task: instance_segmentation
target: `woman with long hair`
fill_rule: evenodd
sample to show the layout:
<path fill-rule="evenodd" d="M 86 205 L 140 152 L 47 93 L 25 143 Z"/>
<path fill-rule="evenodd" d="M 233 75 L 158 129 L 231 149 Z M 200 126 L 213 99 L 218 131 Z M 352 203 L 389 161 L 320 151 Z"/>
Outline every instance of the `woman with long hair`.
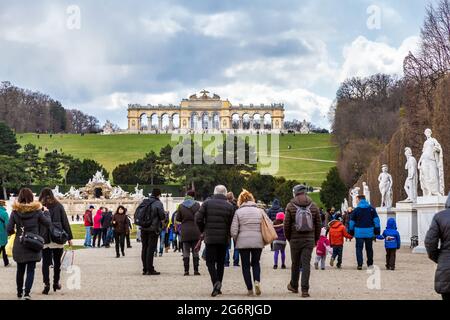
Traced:
<path fill-rule="evenodd" d="M 123 256 L 125 256 L 125 242 L 126 234 L 129 233 L 129 222 L 128 218 L 126 214 L 128 210 L 124 206 L 120 205 L 117 209 L 112 219 L 112 223 L 114 230 L 115 244 L 116 254 L 116 258 L 120 258 L 120 255 L 119 248 Z"/>
<path fill-rule="evenodd" d="M 64 250 L 64 244 L 58 244 L 53 242 L 50 235 L 50 229 L 43 228 L 40 235 L 44 238 L 45 242 L 44 248 L 42 254 L 42 270 L 44 286 L 43 294 L 46 295 L 50 292 L 50 265 L 53 265 L 53 291 L 61 290 L 60 278 L 61 268 L 61 261 Z M 64 231 L 67 235 L 68 243 L 71 247 L 73 238 L 70 225 L 63 205 L 55 198 L 51 188 L 43 188 L 39 197 L 39 202 L 48 209 L 52 224 L 52 228 L 56 228 Z"/>
<path fill-rule="evenodd" d="M 43 226 L 47 228 L 51 228 L 51 222 L 47 208 L 43 207 L 41 203 L 34 200 L 34 195 L 32 191 L 26 187 L 20 190 L 17 201 L 13 204 L 13 208 L 7 228 L 8 235 L 16 234 L 13 247 L 13 258 L 17 265 L 16 283 L 17 285 L 17 298 L 31 300 L 30 294 L 34 280 L 36 262 L 40 261 L 42 257 L 42 250 L 36 251 L 22 243 L 20 239 L 26 234 L 39 234 L 39 227 Z M 25 271 L 27 275 L 24 289 L 24 281 Z"/>

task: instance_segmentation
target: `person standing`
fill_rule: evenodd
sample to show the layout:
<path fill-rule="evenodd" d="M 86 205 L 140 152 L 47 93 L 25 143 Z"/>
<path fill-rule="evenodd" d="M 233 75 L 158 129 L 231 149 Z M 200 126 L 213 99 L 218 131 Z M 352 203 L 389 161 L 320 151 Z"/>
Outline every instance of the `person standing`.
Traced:
<path fill-rule="evenodd" d="M 44 286 L 43 295 L 48 295 L 50 288 L 50 265 L 52 265 L 54 274 L 53 279 L 53 291 L 61 290 L 60 278 L 61 270 L 61 261 L 64 250 L 64 244 L 57 244 L 52 241 L 50 234 L 50 229 L 41 228 L 41 235 L 44 239 L 45 243 L 42 253 L 42 270 Z M 52 228 L 56 228 L 62 230 L 66 233 L 69 246 L 72 246 L 72 241 L 73 237 L 70 225 L 64 208 L 62 204 L 58 202 L 50 188 L 44 188 L 41 192 L 39 199 L 40 203 L 49 210 L 50 217 L 52 224 Z"/>
<path fill-rule="evenodd" d="M 445 205 L 445 210 L 439 212 L 435 214 L 425 238 L 424 244 L 427 251 L 428 256 L 433 262 L 437 263 L 437 267 L 435 275 L 435 291 L 442 296 L 442 299 L 447 301 L 450 300 L 450 192 Z"/>
<path fill-rule="evenodd" d="M 366 200 L 364 195 L 357 195 L 357 206 L 352 213 L 349 224 L 349 234 L 353 236 L 356 240 L 356 246 L 357 268 L 358 270 L 362 270 L 363 260 L 363 248 L 366 247 L 367 263 L 368 268 L 373 265 L 373 238 L 380 234 L 380 221 L 376 211 Z"/>
<path fill-rule="evenodd" d="M 126 215 L 128 224 L 128 230 L 125 237 L 126 241 L 127 248 L 130 249 L 132 248 L 130 237 L 133 228 L 133 224 L 130 216 L 128 215 Z"/>
<path fill-rule="evenodd" d="M 351 217 L 351 216 L 353 209 L 354 208 L 350 207 L 344 212 L 343 216 L 343 220 L 342 222 L 346 229 L 347 230 L 349 230 L 349 224 Z M 351 241 L 352 239 L 345 238 L 345 241 Z"/>
<path fill-rule="evenodd" d="M 5 208 L 6 204 L 4 200 L 0 200 L 0 252 L 2 255 L 3 260 L 4 264 L 5 267 L 9 266 L 9 260 L 6 251 L 6 247 L 8 240 L 7 227 L 9 220 L 9 216 Z"/>
<path fill-rule="evenodd" d="M 260 260 L 262 251 L 264 244 L 261 229 L 261 223 L 266 213 L 256 205 L 254 197 L 251 193 L 244 189 L 239 195 L 237 204 L 239 208 L 234 215 L 231 227 L 231 235 L 235 242 L 240 254 L 242 265 L 242 271 L 245 283 L 248 291 L 247 295 L 252 297 L 253 293 L 253 284 L 257 296 L 261 295 L 261 273 Z M 252 282 L 252 272 L 254 282 Z"/>
<path fill-rule="evenodd" d="M 294 293 L 298 293 L 300 270 L 302 267 L 301 284 L 301 289 L 302 297 L 306 298 L 309 297 L 309 285 L 311 256 L 314 248 L 320 237 L 321 229 L 321 222 L 319 210 L 316 205 L 307 194 L 307 188 L 303 185 L 296 185 L 293 189 L 293 198 L 286 207 L 286 211 L 284 225 L 284 230 L 286 238 L 290 242 L 292 264 L 291 273 L 291 280 L 288 286 L 288 290 Z"/>
<path fill-rule="evenodd" d="M 85 238 L 84 246 L 87 247 L 92 247 L 91 239 L 93 223 L 93 214 L 94 206 L 91 205 L 87 211 L 86 209 L 86 211 L 83 218 L 84 222 L 85 230 L 86 231 Z"/>
<path fill-rule="evenodd" d="M 112 240 L 112 223 L 113 215 L 111 211 L 106 208 L 104 208 L 102 215 L 101 223 L 102 233 L 102 246 L 108 248 L 110 247 L 110 243 Z"/>
<path fill-rule="evenodd" d="M 200 231 L 195 222 L 195 213 L 199 210 L 200 206 L 198 202 L 194 200 L 195 195 L 195 191 L 189 190 L 186 194 L 184 201 L 178 206 L 176 214 L 176 221 L 180 223 L 182 232 L 181 235 L 181 239 L 184 267 L 184 275 L 188 277 L 189 273 L 190 257 L 192 251 L 193 260 L 194 275 L 200 275 L 199 270 L 199 253 L 194 249 L 200 238 Z"/>
<path fill-rule="evenodd" d="M 386 260 L 386 264 L 385 266 L 387 270 L 395 271 L 396 251 L 400 249 L 401 245 L 401 237 L 398 231 L 397 232 L 397 227 L 395 218 L 388 218 L 386 228 L 381 235 L 377 236 L 377 239 L 381 240 L 385 239 Z"/>
<path fill-rule="evenodd" d="M 280 202 L 277 198 L 275 198 L 272 203 L 272 206 L 268 209 L 267 214 L 271 221 L 275 221 L 276 219 L 276 215 L 280 212 L 284 212 L 284 209 L 281 207 Z"/>
<path fill-rule="evenodd" d="M 96 248 L 95 247 L 96 240 L 98 239 L 98 242 L 97 247 L 100 247 L 102 232 L 102 226 L 101 224 L 102 216 L 104 208 L 102 207 L 101 207 L 97 210 L 96 214 L 93 219 L 93 234 L 92 247 Z"/>
<path fill-rule="evenodd" d="M 228 202 L 226 197 L 227 191 L 226 187 L 222 185 L 217 185 L 214 190 L 214 195 L 210 198 L 203 202 L 198 212 L 196 213 L 195 218 L 200 231 L 204 236 L 204 240 L 206 248 L 206 262 L 213 287 L 211 295 L 214 297 L 221 293 L 222 283 L 224 272 L 225 257 L 230 238 L 230 229 L 234 213 L 233 205 Z"/>
<path fill-rule="evenodd" d="M 156 249 L 159 236 L 165 216 L 163 204 L 159 199 L 161 194 L 161 190 L 157 188 L 154 188 L 149 199 L 145 199 L 141 205 L 146 208 L 146 215 L 148 216 L 150 223 L 148 226 L 141 226 L 141 232 L 142 250 L 141 257 L 143 265 L 143 275 L 160 275 L 160 273 L 155 270 L 153 262 L 154 260 L 154 253 Z"/>
<path fill-rule="evenodd" d="M 280 212 L 276 214 L 276 219 L 273 223 L 273 225 L 278 237 L 273 243 L 274 255 L 274 264 L 273 269 L 277 269 L 278 267 L 278 256 L 281 255 L 281 269 L 286 269 L 285 261 L 286 255 L 285 256 L 286 238 L 284 232 L 284 222 L 285 216 L 284 212 Z"/>
<path fill-rule="evenodd" d="M 116 258 L 120 258 L 120 252 L 125 256 L 125 239 L 127 232 L 129 235 L 129 220 L 126 214 L 127 210 L 124 206 L 119 206 L 116 211 L 112 219 L 112 225 L 114 229 L 115 244 L 116 254 Z"/>
<path fill-rule="evenodd" d="M 13 204 L 13 208 L 7 228 L 8 235 L 16 234 L 13 247 L 13 258 L 17 265 L 16 283 L 17 285 L 17 298 L 22 299 L 31 300 L 30 294 L 34 280 L 36 263 L 40 261 L 42 257 L 42 250 L 37 251 L 33 250 L 21 243 L 21 238 L 25 233 L 38 235 L 40 226 L 51 228 L 51 222 L 47 209 L 39 202 L 34 200 L 33 192 L 29 188 L 24 188 L 20 190 L 17 201 Z M 25 289 L 24 286 L 24 278 L 26 272 Z"/>
<path fill-rule="evenodd" d="M 229 267 L 230 263 L 230 252 L 232 246 L 233 248 L 233 266 L 235 267 L 239 267 L 239 252 L 233 239 L 232 238 L 226 252 L 225 263 L 225 267 Z M 233 192 L 228 192 L 227 195 L 227 199 L 233 206 L 235 212 L 238 208 L 237 203 L 237 201 L 234 196 Z"/>

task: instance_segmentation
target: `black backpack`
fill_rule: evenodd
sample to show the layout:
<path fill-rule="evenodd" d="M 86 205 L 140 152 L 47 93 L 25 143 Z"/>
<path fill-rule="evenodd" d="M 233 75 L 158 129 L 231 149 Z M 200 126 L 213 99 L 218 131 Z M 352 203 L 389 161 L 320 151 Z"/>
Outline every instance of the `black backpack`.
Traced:
<path fill-rule="evenodd" d="M 52 223 L 52 225 L 49 230 L 50 236 L 51 241 L 57 244 L 63 245 L 64 244 L 67 242 L 69 237 L 67 233 L 60 225 L 60 223 Z"/>
<path fill-rule="evenodd" d="M 134 223 L 139 226 L 145 228 L 149 228 L 152 224 L 152 210 L 151 206 L 154 201 L 144 200 L 137 208 L 134 215 Z"/>

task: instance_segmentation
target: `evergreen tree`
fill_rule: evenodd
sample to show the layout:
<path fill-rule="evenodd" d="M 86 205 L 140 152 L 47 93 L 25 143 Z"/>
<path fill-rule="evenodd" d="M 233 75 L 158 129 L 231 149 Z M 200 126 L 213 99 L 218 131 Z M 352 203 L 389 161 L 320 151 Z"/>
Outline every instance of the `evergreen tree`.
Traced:
<path fill-rule="evenodd" d="M 35 145 L 28 143 L 23 148 L 23 152 L 21 152 L 20 157 L 24 163 L 24 170 L 27 175 L 27 182 L 30 186 L 34 183 L 42 181 L 43 177 L 43 173 L 42 162 L 39 156 L 39 151 Z"/>
<path fill-rule="evenodd" d="M 82 161 L 78 159 L 73 159 L 71 163 L 68 171 L 66 176 L 66 180 L 67 184 L 83 185 L 87 183 L 97 171 L 102 171 L 104 175 L 107 179 L 109 176 L 109 174 L 103 166 L 94 160 L 89 159 L 85 159 Z"/>
<path fill-rule="evenodd" d="M 0 155 L 13 156 L 11 157 L 17 156 L 17 152 L 20 148 L 20 146 L 17 142 L 16 137 L 14 133 L 5 123 L 1 122 L 0 123 Z"/>
<path fill-rule="evenodd" d="M 327 175 L 326 180 L 322 184 L 320 193 L 320 197 L 321 201 L 325 206 L 329 208 L 334 207 L 338 210 L 340 210 L 342 202 L 347 195 L 347 189 L 345 185 L 340 178 L 339 173 L 337 167 L 332 167 Z"/>
<path fill-rule="evenodd" d="M 21 159 L 13 157 L 8 156 L 0 155 L 0 183 L 4 199 L 7 199 L 7 188 L 19 187 L 27 182 L 27 176 L 23 169 L 25 165 Z"/>

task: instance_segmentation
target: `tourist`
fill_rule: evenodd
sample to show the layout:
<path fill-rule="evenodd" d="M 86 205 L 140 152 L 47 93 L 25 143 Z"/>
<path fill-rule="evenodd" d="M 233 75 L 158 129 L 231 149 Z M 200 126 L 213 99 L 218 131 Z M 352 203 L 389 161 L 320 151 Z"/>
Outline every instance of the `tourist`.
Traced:
<path fill-rule="evenodd" d="M 325 214 L 323 210 L 323 207 L 320 207 L 319 209 L 322 225 L 322 227 L 325 227 Z"/>
<path fill-rule="evenodd" d="M 316 250 L 316 257 L 314 265 L 316 270 L 320 269 L 319 268 L 319 261 L 321 270 L 325 270 L 326 257 L 328 252 L 332 253 L 332 248 L 331 250 L 330 242 L 326 236 L 326 228 L 322 227 L 320 237 L 318 243 L 317 241 Z"/>
<path fill-rule="evenodd" d="M 102 242 L 103 242 L 102 246 L 108 248 L 110 247 L 110 243 L 112 239 L 112 231 L 113 233 L 112 227 L 112 223 L 113 215 L 111 211 L 106 208 L 105 207 L 102 213 L 101 223 L 102 233 Z"/>
<path fill-rule="evenodd" d="M 93 219 L 93 234 L 92 247 L 96 248 L 95 247 L 96 240 L 98 239 L 98 242 L 97 247 L 100 247 L 100 245 L 102 234 L 102 224 L 101 226 L 102 215 L 104 211 L 104 209 L 105 208 L 101 207 L 97 210 L 96 214 Z"/>
<path fill-rule="evenodd" d="M 332 208 L 328 208 L 325 214 L 325 219 L 324 226 L 327 230 L 327 234 L 328 236 L 329 228 L 329 222 L 333 220 L 333 217 L 335 213 L 335 209 L 333 206 Z"/>
<path fill-rule="evenodd" d="M 6 246 L 8 242 L 7 226 L 9 221 L 9 216 L 6 210 L 6 203 L 4 200 L 0 200 L 0 253 L 2 256 L 4 264 L 5 267 L 9 266 L 9 260 L 6 251 Z"/>
<path fill-rule="evenodd" d="M 272 205 L 267 211 L 268 216 L 272 222 L 276 220 L 276 215 L 280 212 L 284 212 L 284 209 L 281 207 L 280 202 L 277 198 L 275 198 L 272 203 Z"/>
<path fill-rule="evenodd" d="M 122 256 L 125 256 L 125 242 L 126 234 L 129 233 L 129 220 L 126 214 L 127 210 L 124 206 L 120 205 L 117 209 L 112 219 L 112 225 L 114 229 L 115 244 L 116 254 L 116 258 L 120 258 L 120 252 L 122 253 Z M 119 253 L 119 248 L 121 249 Z"/>
<path fill-rule="evenodd" d="M 232 238 L 226 252 L 225 263 L 225 267 L 229 267 L 230 263 L 230 252 L 232 246 L 233 248 L 233 266 L 235 267 L 239 267 L 239 252 L 237 248 L 236 249 L 236 244 L 234 240 Z M 234 196 L 233 192 L 228 192 L 227 195 L 227 201 L 233 205 L 234 212 L 238 209 L 237 202 L 237 201 Z"/>
<path fill-rule="evenodd" d="M 369 267 L 373 265 L 373 239 L 375 236 L 380 234 L 380 221 L 376 210 L 367 201 L 364 195 L 357 195 L 357 207 L 353 210 L 349 224 L 349 232 L 356 240 L 356 246 L 357 268 L 358 270 L 362 270 L 363 260 L 363 248 L 366 247 L 367 261 L 367 266 Z"/>
<path fill-rule="evenodd" d="M 437 293 L 442 295 L 443 300 L 450 300 L 450 220 L 450 192 L 445 205 L 446 209 L 435 214 L 425 238 L 425 246 L 429 257 L 433 262 L 437 263 L 437 267 L 435 277 L 435 290 Z"/>
<path fill-rule="evenodd" d="M 157 272 L 154 267 L 154 254 L 165 216 L 163 204 L 159 199 L 161 195 L 161 190 L 157 188 L 153 188 L 150 198 L 144 200 L 142 204 L 147 208 L 146 212 L 149 216 L 151 223 L 149 226 L 141 227 L 141 231 L 142 251 L 141 255 L 143 266 L 143 275 L 160 275 L 160 272 Z"/>
<path fill-rule="evenodd" d="M 291 270 L 291 280 L 288 286 L 288 290 L 294 293 L 298 293 L 300 270 L 302 267 L 301 286 L 302 297 L 306 298 L 309 297 L 309 288 L 310 268 L 312 251 L 320 237 L 321 227 L 321 223 L 319 209 L 307 194 L 307 188 L 303 185 L 296 185 L 293 189 L 293 198 L 286 207 L 286 212 L 284 224 L 284 230 L 286 237 L 290 244 L 292 265 Z M 301 224 L 297 224 L 296 216 L 299 216 Z"/>
<path fill-rule="evenodd" d="M 64 244 L 58 244 L 53 242 L 50 233 L 50 229 L 41 228 L 40 234 L 44 238 L 45 244 L 42 253 L 42 269 L 44 288 L 42 294 L 47 295 L 50 290 L 50 266 L 53 265 L 53 291 L 61 290 L 60 278 L 61 270 L 61 261 L 64 250 Z M 69 246 L 72 246 L 72 241 L 73 237 L 71 228 L 63 205 L 55 198 L 51 188 L 44 188 L 39 196 L 39 200 L 44 207 L 48 208 L 52 224 L 52 228 L 55 228 L 65 232 Z"/>
<path fill-rule="evenodd" d="M 350 207 L 344 212 L 342 219 L 343 220 L 342 222 L 346 229 L 347 230 L 349 230 L 349 223 L 351 218 L 351 214 L 353 209 L 354 208 Z M 350 241 L 353 239 L 351 238 L 345 238 L 345 241 Z"/>
<path fill-rule="evenodd" d="M 169 235 L 168 231 L 169 217 L 169 212 L 165 210 L 165 218 L 162 224 L 161 231 L 159 238 L 159 257 L 162 257 L 165 248 L 167 254 L 168 253 L 169 243 Z M 154 256 L 157 257 L 158 249 L 158 244 L 155 250 Z"/>
<path fill-rule="evenodd" d="M 332 256 L 330 260 L 330 265 L 334 267 L 334 262 L 337 256 L 337 262 L 336 266 L 339 270 L 342 264 L 343 254 L 344 238 L 351 239 L 352 237 L 347 231 L 346 227 L 338 220 L 332 220 L 329 224 L 329 238 L 331 246 L 333 251 Z"/>
<path fill-rule="evenodd" d="M 193 260 L 194 275 L 200 275 L 199 270 L 199 253 L 194 249 L 200 238 L 200 231 L 195 221 L 195 215 L 201 205 L 194 199 L 195 195 L 195 191 L 191 190 L 186 193 L 184 201 L 179 205 L 176 214 L 176 222 L 179 222 L 182 230 L 181 237 L 184 267 L 184 275 L 188 277 L 189 273 L 190 257 L 192 251 Z"/>
<path fill-rule="evenodd" d="M 278 267 L 278 256 L 281 255 L 281 269 L 286 269 L 285 261 L 286 257 L 285 252 L 286 242 L 286 238 L 284 232 L 284 222 L 285 216 L 284 212 L 280 212 L 278 213 L 277 213 L 275 221 L 273 223 L 274 228 L 277 233 L 278 238 L 274 241 L 273 240 L 274 258 L 274 264 L 273 269 L 277 269 Z"/>
<path fill-rule="evenodd" d="M 261 229 L 261 222 L 266 213 L 261 209 L 256 206 L 255 199 L 251 193 L 244 189 L 240 194 L 237 202 L 239 209 L 235 211 L 231 227 L 231 235 L 235 242 L 240 254 L 242 265 L 242 271 L 245 283 L 248 291 L 247 295 L 252 297 L 253 293 L 253 284 L 257 296 L 261 295 L 261 273 L 260 260 L 262 251 L 264 244 Z M 253 283 L 252 280 L 252 272 L 253 274 Z"/>
<path fill-rule="evenodd" d="M 80 221 L 80 217 L 78 213 L 76 216 L 76 221 L 79 222 Z"/>
<path fill-rule="evenodd" d="M 131 242 L 130 238 L 133 227 L 133 224 L 130 216 L 127 213 L 126 217 L 127 217 L 128 228 L 125 236 L 127 248 L 132 248 L 131 243 Z"/>
<path fill-rule="evenodd" d="M 217 185 L 214 190 L 214 195 L 210 198 L 204 201 L 196 214 L 195 219 L 200 231 L 203 235 L 206 249 L 206 262 L 213 287 L 212 296 L 214 297 L 221 293 L 222 282 L 224 273 L 224 267 L 226 251 L 229 244 L 230 234 L 230 229 L 233 218 L 234 210 L 232 205 L 228 202 L 226 197 L 227 191 L 226 187 L 222 185 Z"/>
<path fill-rule="evenodd" d="M 33 286 L 36 263 L 40 261 L 42 257 L 42 250 L 36 251 L 21 243 L 21 238 L 24 233 L 31 235 L 38 235 L 40 226 L 48 228 L 51 227 L 51 221 L 48 215 L 47 209 L 39 202 L 34 200 L 33 192 L 29 188 L 24 188 L 20 190 L 17 201 L 13 204 L 13 208 L 7 228 L 8 235 L 16 234 L 13 247 L 13 258 L 17 265 L 17 273 L 16 277 L 17 293 L 18 298 L 27 300 L 31 299 L 30 293 Z M 25 288 L 23 287 L 25 274 L 26 272 Z"/>
<path fill-rule="evenodd" d="M 396 220 L 393 218 L 388 218 L 386 228 L 381 235 L 377 236 L 377 239 L 385 240 L 386 260 L 386 264 L 385 266 L 387 270 L 395 271 L 396 251 L 400 248 L 401 244 L 401 240 L 399 232 L 397 231 Z"/>
<path fill-rule="evenodd" d="M 92 247 L 91 240 L 92 231 L 93 223 L 93 215 L 92 213 L 94 209 L 94 206 L 90 205 L 88 210 L 86 210 L 86 211 L 83 218 L 84 222 L 85 230 L 86 231 L 85 235 L 85 239 L 84 246 L 87 247 Z"/>

